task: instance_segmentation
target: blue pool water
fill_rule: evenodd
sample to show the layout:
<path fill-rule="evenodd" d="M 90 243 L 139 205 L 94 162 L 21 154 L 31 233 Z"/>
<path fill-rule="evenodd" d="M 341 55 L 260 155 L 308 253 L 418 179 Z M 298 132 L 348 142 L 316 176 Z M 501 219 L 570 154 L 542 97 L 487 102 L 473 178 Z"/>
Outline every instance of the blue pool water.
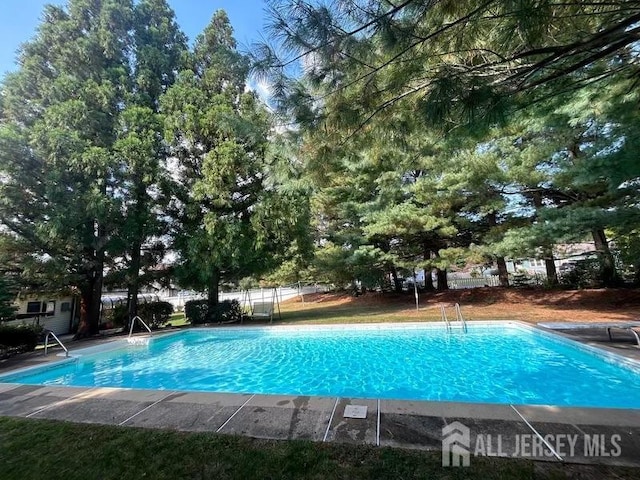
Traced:
<path fill-rule="evenodd" d="M 619 364 L 567 341 L 514 325 L 482 326 L 470 325 L 468 333 L 430 328 L 362 329 L 342 330 L 318 328 L 309 330 L 277 329 L 217 329 L 185 331 L 175 335 L 153 338 L 148 346 L 129 346 L 113 351 L 86 356 L 52 367 L 1 378 L 0 382 L 48 385 L 95 386 L 246 393 L 312 395 L 398 399 L 628 408 L 640 408 L 640 373 L 631 366 Z"/>

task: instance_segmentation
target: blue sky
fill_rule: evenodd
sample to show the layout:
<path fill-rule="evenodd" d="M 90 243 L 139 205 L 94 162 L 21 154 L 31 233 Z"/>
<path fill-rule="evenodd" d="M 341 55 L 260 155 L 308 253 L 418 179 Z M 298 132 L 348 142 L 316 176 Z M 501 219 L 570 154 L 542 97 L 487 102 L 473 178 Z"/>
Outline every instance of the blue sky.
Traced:
<path fill-rule="evenodd" d="M 255 41 L 260 39 L 265 20 L 265 1 L 259 0 L 167 0 L 176 13 L 178 24 L 191 41 L 199 34 L 208 23 L 213 13 L 219 9 L 224 9 L 228 14 L 235 33 L 235 37 L 241 49 L 246 50 Z M 17 50 L 21 44 L 33 37 L 45 4 L 55 4 L 62 5 L 67 4 L 67 0 L 0 0 L 0 79 L 8 71 L 16 70 L 15 59 Z"/>

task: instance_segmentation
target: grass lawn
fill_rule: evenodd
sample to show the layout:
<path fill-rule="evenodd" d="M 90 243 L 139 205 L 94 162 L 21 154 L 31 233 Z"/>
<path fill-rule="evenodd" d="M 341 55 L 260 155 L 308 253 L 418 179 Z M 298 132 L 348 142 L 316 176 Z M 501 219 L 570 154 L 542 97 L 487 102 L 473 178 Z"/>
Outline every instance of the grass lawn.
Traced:
<path fill-rule="evenodd" d="M 410 305 L 412 299 L 408 298 L 406 304 L 391 301 L 385 302 L 366 302 L 359 299 L 348 299 L 344 300 L 337 296 L 326 295 L 313 298 L 309 301 L 302 302 L 298 300 L 285 302 L 280 306 L 281 314 L 281 321 L 277 315 L 277 309 L 274 315 L 274 323 L 299 323 L 303 324 L 354 323 L 401 322 L 405 321 L 440 320 L 440 312 L 435 310 L 431 311 L 424 308 L 419 311 Z"/>
<path fill-rule="evenodd" d="M 637 321 L 637 313 L 640 306 L 640 291 L 633 289 L 554 290 L 530 289 L 479 288 L 420 294 L 420 310 L 415 309 L 413 292 L 401 295 L 370 292 L 357 298 L 347 293 L 309 294 L 304 296 L 304 302 L 299 297 L 280 304 L 281 319 L 275 311 L 274 323 L 316 324 L 321 323 L 356 323 L 422 321 L 440 321 L 440 305 L 446 306 L 450 318 L 455 318 L 453 305 L 459 302 L 466 320 L 498 320 L 505 319 L 529 322 L 555 321 L 598 322 L 609 320 L 614 321 Z M 183 313 L 174 313 L 169 321 L 174 327 L 188 325 Z M 259 320 L 250 320 L 247 324 L 266 323 Z"/>
<path fill-rule="evenodd" d="M 608 320 L 617 321 L 631 321 L 637 319 L 637 312 L 640 305 L 640 292 L 634 289 L 566 290 L 479 288 L 464 290 L 455 290 L 420 295 L 420 309 L 416 310 L 414 297 L 412 293 L 402 295 L 371 293 L 356 297 L 343 293 L 305 295 L 303 303 L 300 298 L 281 303 L 281 323 L 346 323 L 418 321 L 440 321 L 440 305 L 446 306 L 449 318 L 455 318 L 453 305 L 459 302 L 466 320 L 495 320 L 506 319 L 530 322 L 555 321 L 599 322 Z"/>
<path fill-rule="evenodd" d="M 301 441 L 271 441 L 205 433 L 191 433 L 69 423 L 28 419 L 0 418 L 0 477 L 4 480 L 45 479 L 49 480 L 96 479 L 221 479 L 298 479 L 370 479 L 562 479 L 569 478 L 592 479 L 612 478 L 625 479 L 639 478 L 640 470 L 631 468 L 570 465 L 491 458 L 473 458 L 469 468 L 442 468 L 440 453 L 339 444 L 324 444 Z"/>
<path fill-rule="evenodd" d="M 175 327 L 181 327 L 189 324 L 185 317 L 184 312 L 176 312 L 171 315 L 168 323 Z"/>

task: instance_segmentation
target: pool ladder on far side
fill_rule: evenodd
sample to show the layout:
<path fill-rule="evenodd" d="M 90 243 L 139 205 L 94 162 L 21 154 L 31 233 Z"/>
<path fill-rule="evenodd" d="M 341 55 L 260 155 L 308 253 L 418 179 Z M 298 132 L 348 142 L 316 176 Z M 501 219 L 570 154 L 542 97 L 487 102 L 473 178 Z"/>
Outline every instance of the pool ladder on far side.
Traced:
<path fill-rule="evenodd" d="M 129 344 L 133 344 L 144 343 L 145 339 L 148 344 L 148 337 L 132 337 L 134 325 L 136 320 L 140 322 L 149 332 L 149 336 L 153 335 L 151 328 L 144 322 L 140 316 L 135 316 L 131 321 L 130 330 L 128 335 L 127 340 Z"/>
<path fill-rule="evenodd" d="M 460 326 L 463 332 L 467 333 L 467 324 L 462 315 L 460 306 L 457 302 L 455 305 L 456 321 Z M 452 324 L 448 319 L 445 307 L 441 305 L 441 313 L 442 321 L 445 323 L 447 331 L 450 332 L 452 331 Z"/>

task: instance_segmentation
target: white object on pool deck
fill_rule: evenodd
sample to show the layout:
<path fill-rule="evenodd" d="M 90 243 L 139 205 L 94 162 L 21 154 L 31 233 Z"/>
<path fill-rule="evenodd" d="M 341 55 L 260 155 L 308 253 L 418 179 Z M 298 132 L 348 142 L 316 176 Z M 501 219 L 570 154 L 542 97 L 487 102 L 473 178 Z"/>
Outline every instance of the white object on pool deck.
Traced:
<path fill-rule="evenodd" d="M 631 332 L 634 336 L 636 340 L 638 348 L 640 348 L 640 337 L 636 329 L 640 329 L 640 322 L 608 322 L 586 323 L 556 322 L 542 322 L 537 325 L 549 329 L 564 329 L 571 330 L 575 329 L 606 328 L 606 330 L 610 340 L 612 340 L 611 329 L 614 328 Z"/>
<path fill-rule="evenodd" d="M 365 419 L 367 415 L 367 406 L 353 405 L 346 405 L 343 416 L 345 418 Z"/>

